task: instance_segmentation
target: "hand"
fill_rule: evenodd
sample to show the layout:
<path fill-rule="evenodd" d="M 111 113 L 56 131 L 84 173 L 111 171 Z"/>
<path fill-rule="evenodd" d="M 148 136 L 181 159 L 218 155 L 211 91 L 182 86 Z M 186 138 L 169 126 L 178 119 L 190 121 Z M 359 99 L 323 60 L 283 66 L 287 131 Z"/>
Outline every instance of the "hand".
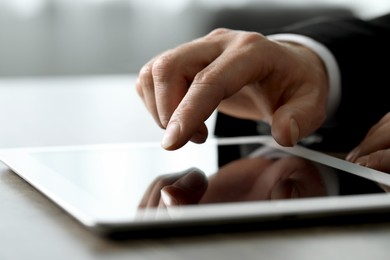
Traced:
<path fill-rule="evenodd" d="M 273 136 L 278 143 L 285 146 L 292 146 L 301 138 L 311 134 L 325 122 L 328 85 L 326 71 L 320 59 L 309 49 L 293 43 L 271 41 L 259 33 L 218 29 L 203 37 L 165 52 L 148 62 L 141 70 L 136 85 L 137 92 L 159 126 L 166 129 L 162 144 L 165 149 L 172 150 L 180 148 L 190 140 L 197 143 L 205 142 L 208 134 L 205 122 L 215 109 L 232 116 L 245 119 L 264 120 L 271 125 Z"/>
<path fill-rule="evenodd" d="M 323 196 L 326 194 L 326 187 L 318 169 L 311 162 L 295 157 L 287 157 L 275 160 L 259 157 L 236 160 L 230 163 L 221 168 L 218 172 L 212 175 L 207 179 L 203 173 L 197 169 L 191 169 L 182 173 L 164 175 L 157 178 L 148 188 L 144 195 L 140 204 L 140 208 L 157 207 L 167 207 L 192 204 L 250 201 L 296 198 Z"/>
<path fill-rule="evenodd" d="M 390 173 L 390 134 L 389 136 L 390 128 L 390 111 L 375 125 L 371 128 L 361 143 L 348 154 L 346 158 L 349 161 L 371 168 L 381 171 L 385 172 Z"/>

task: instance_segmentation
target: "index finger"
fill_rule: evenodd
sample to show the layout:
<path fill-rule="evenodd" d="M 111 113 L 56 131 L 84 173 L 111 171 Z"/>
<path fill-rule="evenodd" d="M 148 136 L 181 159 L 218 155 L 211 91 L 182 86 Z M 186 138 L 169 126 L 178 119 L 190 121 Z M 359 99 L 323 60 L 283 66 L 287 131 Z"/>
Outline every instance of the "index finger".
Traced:
<path fill-rule="evenodd" d="M 173 113 L 187 92 L 195 76 L 207 66 L 220 54 L 221 50 L 211 43 L 206 41 L 197 40 L 180 46 L 172 50 L 166 52 L 161 55 L 153 62 L 151 71 L 154 85 L 155 104 L 161 126 L 166 127 Z"/>
<path fill-rule="evenodd" d="M 197 74 L 185 95 L 174 111 L 169 121 L 162 144 L 165 149 L 172 150 L 180 148 L 184 145 L 198 132 L 201 127 L 223 100 L 233 95 L 255 78 L 255 72 L 261 75 L 261 70 L 260 66 L 256 66 L 259 62 L 255 60 L 260 57 L 253 57 L 252 51 L 248 50 L 233 50 L 233 48 L 224 51 L 211 63 Z M 265 77 L 267 73 L 265 69 L 263 74 Z"/>

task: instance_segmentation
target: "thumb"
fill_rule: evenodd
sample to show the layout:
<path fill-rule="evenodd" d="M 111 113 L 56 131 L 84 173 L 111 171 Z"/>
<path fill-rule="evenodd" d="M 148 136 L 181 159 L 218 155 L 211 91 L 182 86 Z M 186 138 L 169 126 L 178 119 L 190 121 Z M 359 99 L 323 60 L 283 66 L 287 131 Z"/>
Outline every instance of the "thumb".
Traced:
<path fill-rule="evenodd" d="M 274 137 L 275 141 L 284 146 L 294 146 L 300 139 L 309 135 L 316 131 L 323 123 L 325 121 L 326 115 L 325 109 L 321 109 L 321 106 L 316 107 L 305 107 L 301 104 L 297 105 L 287 103 L 276 110 L 272 117 L 271 128 L 273 138 Z"/>

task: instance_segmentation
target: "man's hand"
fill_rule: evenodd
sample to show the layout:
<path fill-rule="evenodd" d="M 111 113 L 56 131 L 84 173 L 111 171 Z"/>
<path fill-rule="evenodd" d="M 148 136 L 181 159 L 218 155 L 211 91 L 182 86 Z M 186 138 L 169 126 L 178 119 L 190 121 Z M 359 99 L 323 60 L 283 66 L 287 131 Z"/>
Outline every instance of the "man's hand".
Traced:
<path fill-rule="evenodd" d="M 136 86 L 137 91 L 158 125 L 166 130 L 162 143 L 163 148 L 170 150 L 178 149 L 190 140 L 197 143 L 205 142 L 208 134 L 205 122 L 215 109 L 229 115 L 244 119 L 261 120 L 268 122 L 271 126 L 273 136 L 278 143 L 285 146 L 292 146 L 301 138 L 310 134 L 322 125 L 326 117 L 326 106 L 328 95 L 328 85 L 326 71 L 322 62 L 311 50 L 293 43 L 271 41 L 259 33 L 218 29 L 205 36 L 167 51 L 151 60 L 141 69 Z"/>

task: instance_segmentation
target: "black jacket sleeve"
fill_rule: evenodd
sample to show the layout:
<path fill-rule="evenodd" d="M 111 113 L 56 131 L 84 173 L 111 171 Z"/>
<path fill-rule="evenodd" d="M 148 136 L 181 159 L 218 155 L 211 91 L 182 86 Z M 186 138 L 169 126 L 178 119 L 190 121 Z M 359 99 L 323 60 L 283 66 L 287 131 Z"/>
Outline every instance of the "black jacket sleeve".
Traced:
<path fill-rule="evenodd" d="M 386 112 L 390 111 L 390 102 L 388 92 L 390 88 L 390 14 L 370 20 L 363 20 L 355 18 L 341 19 L 334 19 L 320 18 L 296 24 L 282 29 L 281 33 L 294 33 L 308 36 L 325 45 L 334 55 L 340 68 L 342 93 L 341 102 L 331 126 L 322 128 L 317 132 L 324 138 L 321 143 L 311 148 L 339 152 L 346 152 L 358 144 L 364 137 L 370 127 L 378 121 Z"/>

